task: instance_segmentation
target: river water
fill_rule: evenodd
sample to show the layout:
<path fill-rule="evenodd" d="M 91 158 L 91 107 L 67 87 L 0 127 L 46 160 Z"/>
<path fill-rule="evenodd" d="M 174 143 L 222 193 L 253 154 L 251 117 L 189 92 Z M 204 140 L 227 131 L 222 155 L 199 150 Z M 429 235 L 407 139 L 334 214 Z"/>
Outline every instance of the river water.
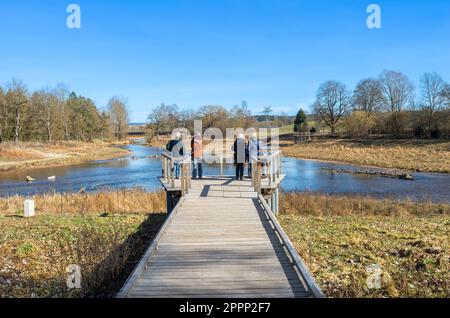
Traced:
<path fill-rule="evenodd" d="M 159 158 L 148 158 L 160 155 L 161 150 L 140 145 L 130 145 L 126 147 L 134 152 L 129 157 L 119 159 L 95 161 L 69 166 L 16 171 L 0 174 L 0 196 L 4 197 L 18 194 L 27 196 L 42 193 L 65 192 L 77 192 L 84 188 L 88 191 L 93 191 L 139 187 L 152 191 L 161 188 L 157 177 L 161 175 L 161 164 Z M 302 191 L 335 194 L 369 195 L 376 197 L 388 197 L 394 199 L 410 199 L 416 201 L 428 201 L 450 203 L 450 174 L 415 173 L 416 181 L 411 181 L 374 176 L 335 173 L 323 168 L 340 169 L 355 169 L 354 165 L 339 164 L 305 160 L 286 158 L 283 161 L 283 173 L 287 175 L 282 185 L 284 191 Z M 204 169 L 204 175 L 220 175 L 220 167 L 216 165 L 207 165 Z M 233 175 L 233 166 L 225 166 L 225 174 Z M 33 176 L 37 181 L 30 183 L 25 182 L 26 176 Z M 52 182 L 47 179 L 51 176 L 56 176 L 56 180 Z"/>

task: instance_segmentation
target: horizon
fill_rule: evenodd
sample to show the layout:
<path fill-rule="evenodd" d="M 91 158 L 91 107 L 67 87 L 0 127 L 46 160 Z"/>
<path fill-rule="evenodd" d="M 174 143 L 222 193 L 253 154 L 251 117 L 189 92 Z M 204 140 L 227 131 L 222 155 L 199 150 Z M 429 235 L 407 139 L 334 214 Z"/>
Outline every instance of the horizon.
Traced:
<path fill-rule="evenodd" d="M 81 8 L 81 29 L 69 29 L 66 25 L 68 3 L 55 3 L 51 1 L 20 1 L 2 3 L 0 13 L 0 29 L 13 31 L 0 33 L 8 49 L 0 51 L 0 86 L 15 78 L 21 80 L 33 91 L 62 82 L 68 85 L 70 90 L 92 99 L 98 107 L 105 107 L 110 97 L 117 95 L 126 97 L 131 113 L 130 122 L 146 122 L 151 109 L 163 103 L 176 104 L 182 109 L 196 109 L 205 105 L 221 105 L 229 109 L 246 100 L 253 115 L 261 115 L 263 106 L 272 105 L 275 114 L 285 113 L 293 117 L 301 107 L 309 114 L 319 85 L 328 80 L 337 80 L 347 85 L 352 91 L 360 79 L 377 76 L 386 69 L 402 72 L 418 87 L 420 76 L 426 72 L 438 72 L 445 80 L 450 80 L 450 43 L 444 40 L 450 30 L 450 21 L 446 18 L 450 8 L 449 1 L 376 1 L 382 11 L 382 29 L 370 29 L 366 26 L 368 2 L 343 0 L 331 3 L 325 0 L 315 1 L 260 1 L 250 0 L 237 2 L 222 0 L 213 2 L 173 0 L 155 3 L 108 1 L 75 1 Z"/>

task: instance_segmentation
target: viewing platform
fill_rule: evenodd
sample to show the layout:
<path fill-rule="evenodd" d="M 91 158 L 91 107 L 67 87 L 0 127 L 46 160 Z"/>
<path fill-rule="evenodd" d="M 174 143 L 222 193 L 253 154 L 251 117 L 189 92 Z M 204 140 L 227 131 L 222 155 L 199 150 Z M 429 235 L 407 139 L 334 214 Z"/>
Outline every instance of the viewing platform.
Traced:
<path fill-rule="evenodd" d="M 191 180 L 191 165 L 188 160 L 181 163 L 181 179 L 173 178 L 173 159 L 167 154 L 162 155 L 163 176 L 160 180 L 168 195 L 168 209 L 170 213 L 167 220 L 118 295 L 124 298 L 260 298 L 295 298 L 323 297 L 322 293 L 277 220 L 279 187 L 284 177 L 281 171 L 281 152 L 265 158 L 252 173 L 252 179 L 239 181 L 227 176 L 208 176 L 201 180 Z"/>

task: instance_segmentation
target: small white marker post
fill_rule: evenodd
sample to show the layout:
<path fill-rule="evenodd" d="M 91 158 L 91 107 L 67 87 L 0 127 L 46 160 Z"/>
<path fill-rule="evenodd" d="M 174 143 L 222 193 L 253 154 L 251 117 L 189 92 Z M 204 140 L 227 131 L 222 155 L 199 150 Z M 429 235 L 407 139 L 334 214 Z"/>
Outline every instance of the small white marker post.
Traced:
<path fill-rule="evenodd" d="M 34 217 L 35 215 L 35 205 L 34 200 L 25 200 L 24 205 L 24 217 L 27 218 Z"/>

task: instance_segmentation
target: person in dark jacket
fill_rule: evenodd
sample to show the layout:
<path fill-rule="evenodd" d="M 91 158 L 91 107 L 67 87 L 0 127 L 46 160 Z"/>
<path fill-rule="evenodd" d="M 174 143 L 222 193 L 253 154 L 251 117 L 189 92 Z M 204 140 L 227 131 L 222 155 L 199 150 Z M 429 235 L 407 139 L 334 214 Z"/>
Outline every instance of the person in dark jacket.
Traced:
<path fill-rule="evenodd" d="M 246 160 L 248 156 L 248 153 L 246 145 L 245 137 L 243 134 L 239 134 L 233 145 L 234 159 L 234 163 L 236 170 L 236 180 L 243 180 L 244 171 L 244 167 L 246 163 Z"/>
<path fill-rule="evenodd" d="M 167 145 L 166 144 L 166 149 L 170 152 L 174 162 L 175 177 L 177 180 L 180 176 L 180 161 L 183 159 L 184 155 L 184 144 L 182 141 L 181 135 L 178 131 L 172 140 L 171 139 Z"/>

